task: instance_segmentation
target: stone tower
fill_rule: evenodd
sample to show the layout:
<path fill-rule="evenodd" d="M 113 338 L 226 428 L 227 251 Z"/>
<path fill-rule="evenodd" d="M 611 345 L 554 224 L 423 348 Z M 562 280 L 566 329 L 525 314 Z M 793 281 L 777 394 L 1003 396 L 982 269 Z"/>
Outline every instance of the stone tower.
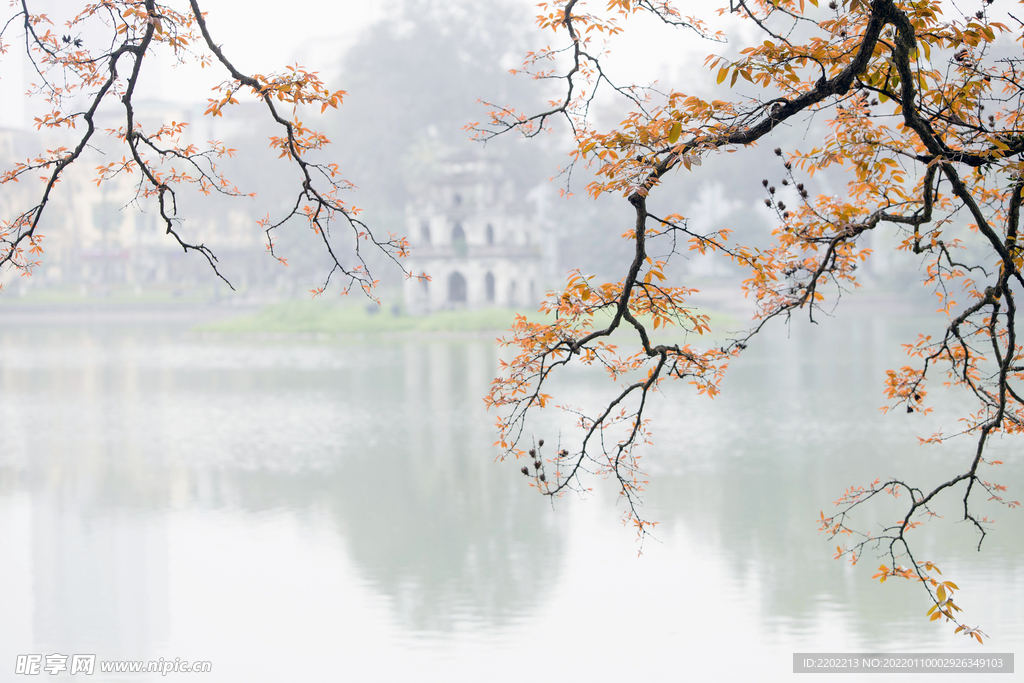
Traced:
<path fill-rule="evenodd" d="M 419 194 L 406 208 L 407 234 L 411 248 L 406 267 L 414 274 L 426 273 L 432 281 L 407 280 L 404 285 L 404 299 L 407 312 L 417 315 L 448 309 L 498 307 L 535 308 L 543 296 L 543 262 L 539 224 L 529 202 L 517 196 L 512 182 L 503 177 L 498 163 L 471 151 L 447 154 L 434 164 L 431 176 Z"/>

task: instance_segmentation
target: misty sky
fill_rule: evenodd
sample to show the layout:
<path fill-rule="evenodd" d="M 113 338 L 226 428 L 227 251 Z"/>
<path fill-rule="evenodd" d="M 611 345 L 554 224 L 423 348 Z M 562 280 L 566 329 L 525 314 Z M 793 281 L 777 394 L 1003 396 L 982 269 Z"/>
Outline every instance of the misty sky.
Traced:
<path fill-rule="evenodd" d="M 297 62 L 322 74 L 332 88 L 345 88 L 345 83 L 336 76 L 341 57 L 366 27 L 384 18 L 392 2 L 356 0 L 296 0 L 286 3 L 274 1 L 202 0 L 211 32 L 238 69 L 248 73 L 267 73 Z M 664 29 L 646 18 L 630 20 L 628 35 L 615 39 L 612 74 L 619 74 L 619 81 L 642 82 L 684 74 L 708 54 L 722 48 L 712 42 L 697 40 L 690 31 Z M 223 80 L 224 71 L 172 66 L 166 50 L 149 58 L 139 94 L 141 99 L 199 103 L 208 98 L 211 87 Z M 13 48 L 0 59 L 0 128 L 28 128 L 34 113 L 23 94 L 34 77 L 20 48 L 21 34 L 16 26 L 9 28 L 4 40 Z M 35 11 L 48 13 L 59 32 L 66 18 L 81 8 L 81 0 L 37 0 L 29 6 Z M 534 28 L 538 47 L 555 36 Z M 531 0 L 519 0 L 532 17 L 536 3 Z M 656 50 L 651 48 L 655 30 L 661 39 Z M 175 3 L 183 11 L 186 3 Z"/>
<path fill-rule="evenodd" d="M 288 3 L 264 0 L 201 0 L 211 32 L 224 47 L 225 53 L 242 71 L 264 73 L 298 62 L 327 76 L 336 69 L 340 55 L 353 43 L 361 30 L 381 17 L 388 3 L 353 0 L 304 0 Z M 211 87 L 222 79 L 222 72 L 203 72 L 194 67 L 172 67 L 164 54 L 162 59 L 151 61 L 140 94 L 143 98 L 191 102 L 206 100 Z M 0 109 L 0 127 L 23 128 L 29 125 L 31 118 L 23 95 L 33 76 L 20 47 L 21 31 L 12 26 L 4 38 L 12 48 L 0 61 L 0 100 L 5 103 Z M 59 31 L 67 14 L 82 8 L 80 0 L 36 0 L 28 5 L 35 11 L 49 13 Z"/>

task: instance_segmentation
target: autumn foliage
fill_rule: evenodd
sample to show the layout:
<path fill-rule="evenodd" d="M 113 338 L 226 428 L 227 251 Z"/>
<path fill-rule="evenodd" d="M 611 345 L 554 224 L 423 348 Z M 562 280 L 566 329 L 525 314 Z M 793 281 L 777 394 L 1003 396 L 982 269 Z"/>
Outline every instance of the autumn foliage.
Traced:
<path fill-rule="evenodd" d="M 43 183 L 35 202 L 12 216 L 0 216 L 0 265 L 30 275 L 43 251 L 40 224 L 62 175 L 104 137 L 121 147 L 121 158 L 95 167 L 97 185 L 118 175 L 137 176 L 133 206 L 156 212 L 165 232 L 183 251 L 201 254 L 220 278 L 231 284 L 219 270 L 217 257 L 209 247 L 182 238 L 177 198 L 184 187 L 192 187 L 203 194 L 246 195 L 222 174 L 218 161 L 237 152 L 218 141 L 207 141 L 205 148 L 181 141 L 187 123 L 172 121 L 148 130 L 136 117 L 134 98 L 144 62 L 155 59 L 158 46 L 168 50 L 176 62 L 220 70 L 225 78 L 210 97 L 205 114 L 215 118 L 245 95 L 264 103 L 267 116 L 281 131 L 268 142 L 289 163 L 295 189 L 291 210 L 261 221 L 270 255 L 287 265 L 274 251 L 274 232 L 294 217 L 304 221 L 320 239 L 332 265 L 317 293 L 322 292 L 336 274 L 344 279 L 343 291 L 355 287 L 371 295 L 375 282 L 359 249 L 368 241 L 398 262 L 409 246 L 402 237 L 375 238 L 358 216 L 360 211 L 341 198 L 352 185 L 341 177 L 338 164 L 315 161 L 310 153 L 324 148 L 330 140 L 303 123 L 301 115 L 339 107 L 345 92 L 329 90 L 316 74 L 296 64 L 272 74 L 247 74 L 237 68 L 211 34 L 197 0 L 191 0 L 180 9 L 150 0 L 104 0 L 82 3 L 82 11 L 59 27 L 46 14 L 33 11 L 35 3 L 18 0 L 0 35 L 0 54 L 11 49 L 12 32 L 24 30 L 15 40 L 23 42 L 36 76 L 29 93 L 50 110 L 34 120 L 37 130 L 64 131 L 74 144 L 50 149 L 3 172 L 0 183 L 6 185 L 37 176 Z M 354 263 L 337 255 L 327 235 L 336 224 L 349 227 L 355 239 Z M 122 126 L 98 129 L 97 112 L 106 102 L 120 106 Z M 92 35 L 89 44 L 102 46 L 91 50 L 81 36 Z"/>
<path fill-rule="evenodd" d="M 488 402 L 499 411 L 500 444 L 507 455 L 523 456 L 528 414 L 557 401 L 546 390 L 553 373 L 572 361 L 601 366 L 620 384 L 597 413 L 577 414 L 583 436 L 544 464 L 534 448 L 533 483 L 547 496 L 585 487 L 583 473 L 594 472 L 614 478 L 627 502 L 627 517 L 643 536 L 651 522 L 640 517 L 636 505 L 644 480 L 636 449 L 649 435 L 644 409 L 662 382 L 682 379 L 713 398 L 729 359 L 741 353 L 767 321 L 799 312 L 811 316 L 839 291 L 857 286 L 857 268 L 872 256 L 863 239 L 873 231 L 889 230 L 897 236 L 898 249 L 920 255 L 924 263 L 924 285 L 934 290 L 946 332 L 907 345 L 908 365 L 890 371 L 884 387 L 891 409 L 928 412 L 927 382 L 937 380 L 966 391 L 977 403 L 956 434 L 938 433 L 922 440 L 935 443 L 958 435 L 976 443 L 962 470 L 932 490 L 894 479 L 849 489 L 836 503 L 838 511 L 820 518 L 821 531 L 844 540 L 835 554 L 855 562 L 869 549 L 887 557 L 875 578 L 913 578 L 926 588 L 932 604 L 927 617 L 954 621 L 957 631 L 982 640 L 981 631 L 958 622 L 954 583 L 940 580 L 934 562 L 920 558 L 907 533 L 931 516 L 930 504 L 942 495 L 962 498 L 963 518 L 984 538 L 990 522 L 972 512 L 979 498 L 1019 505 L 1002 497 L 1005 487 L 986 480 L 986 443 L 996 433 L 1017 434 L 1024 428 L 1024 360 L 1016 335 L 1016 297 L 1024 286 L 1018 234 L 1023 183 L 1022 23 L 1008 14 L 995 14 L 988 0 L 970 11 L 938 1 L 850 0 L 820 5 L 814 0 L 734 0 L 710 19 L 684 16 L 673 2 L 564 0 L 542 3 L 538 24 L 555 35 L 556 45 L 529 54 L 522 70 L 540 79 L 561 81 L 563 94 L 547 111 L 524 113 L 494 105 L 489 120 L 472 127 L 481 139 L 515 131 L 531 137 L 562 120 L 574 135 L 573 163 L 590 165 L 597 178 L 586 187 L 591 196 L 618 195 L 631 205 L 636 220 L 623 237 L 634 241 L 634 259 L 621 281 L 601 284 L 576 273 L 543 306 L 556 317 L 551 325 L 518 320 L 507 343 L 518 352 L 495 381 Z M 659 213 L 661 190 L 698 172 L 703 158 L 767 143 L 773 130 L 798 116 L 826 118 L 828 131 L 799 150 L 774 149 L 799 200 L 788 207 L 767 179 L 758 188 L 775 217 L 772 245 L 759 248 L 730 240 L 728 232 L 696 233 L 682 215 Z M 657 89 L 611 81 L 602 41 L 621 32 L 635 14 L 649 15 L 692 39 L 707 39 L 710 53 L 729 36 L 709 27 L 750 25 L 761 35 L 730 58 L 712 53 L 705 63 L 718 94 L 714 100 L 659 85 Z M 664 286 L 666 263 L 649 257 L 647 244 L 665 236 L 696 251 L 726 258 L 747 270 L 743 289 L 758 305 L 753 328 L 725 345 L 653 344 L 651 332 L 669 326 L 682 339 L 699 340 L 709 325 L 686 305 L 691 289 Z M 850 527 L 851 512 L 878 495 L 903 495 L 905 515 L 885 530 L 868 532 Z M 844 170 L 849 181 L 842 196 L 814 196 L 807 188 L 817 171 Z M 617 127 L 599 128 L 590 114 L 602 90 L 617 100 L 623 113 Z M 966 222 L 971 243 L 948 235 Z"/>
<path fill-rule="evenodd" d="M 991 523 L 973 512 L 980 498 L 1018 507 L 987 474 L 986 445 L 994 435 L 1024 431 L 1024 361 L 1015 326 L 1024 255 L 1018 237 L 1024 178 L 1022 21 L 984 0 L 971 9 L 935 0 L 776 0 L 734 0 L 708 17 L 685 16 L 670 0 L 551 0 L 541 3 L 538 24 L 553 44 L 530 53 L 520 71 L 562 88 L 547 111 L 523 112 L 492 102 L 488 120 L 469 126 L 479 139 L 517 132 L 531 137 L 560 124 L 573 136 L 570 164 L 591 167 L 590 196 L 620 196 L 634 216 L 622 235 L 633 244 L 632 262 L 617 282 L 600 282 L 577 271 L 542 306 L 554 322 L 536 323 L 519 316 L 505 343 L 514 350 L 486 400 L 496 412 L 503 453 L 533 460 L 523 471 L 544 495 L 586 488 L 591 473 L 613 479 L 626 503 L 626 516 L 643 537 L 654 523 L 637 513 L 645 478 L 639 452 L 651 433 L 644 411 L 663 383 L 682 380 L 713 399 L 729 364 L 772 319 L 814 314 L 840 290 L 857 286 L 857 269 L 872 257 L 864 238 L 876 230 L 896 235 L 898 249 L 918 255 L 924 263 L 924 285 L 934 291 L 945 332 L 907 344 L 908 365 L 889 371 L 884 388 L 890 409 L 927 413 L 929 382 L 939 381 L 967 392 L 976 405 L 956 431 L 921 437 L 929 444 L 957 436 L 974 444 L 960 471 L 933 489 L 891 479 L 849 488 L 819 520 L 821 531 L 841 541 L 835 555 L 856 562 L 869 550 L 886 558 L 874 578 L 919 581 L 932 601 L 927 618 L 951 620 L 958 631 L 982 641 L 982 631 L 962 623 L 953 597 L 960 588 L 923 557 L 907 533 L 928 520 L 938 497 L 958 497 L 965 519 L 983 540 Z M 340 106 L 344 96 L 298 65 L 273 74 L 247 74 L 234 65 L 210 33 L 197 0 L 178 10 L 151 0 L 83 1 L 81 13 L 60 28 L 19 0 L 0 38 L 0 51 L 11 49 L 10 31 L 22 28 L 36 76 L 32 94 L 50 105 L 35 125 L 72 132 L 75 144 L 46 151 L 3 172 L 2 184 L 40 177 L 38 200 L 0 223 L 0 265 L 30 274 L 42 255 L 40 221 L 65 169 L 80 160 L 96 136 L 106 136 L 124 149 L 121 158 L 95 168 L 98 184 L 123 173 L 137 177 L 135 204 L 155 208 L 170 239 L 205 258 L 221 278 L 214 252 L 179 236 L 176 194 L 189 185 L 202 193 L 245 194 L 221 174 L 217 162 L 235 151 L 214 140 L 202 148 L 181 142 L 186 123 L 172 121 L 148 130 L 136 120 L 132 100 L 143 62 L 161 44 L 179 61 L 192 61 L 225 74 L 205 113 L 214 118 L 246 96 L 260 101 L 279 130 L 268 142 L 289 165 L 296 191 L 290 212 L 261 221 L 274 257 L 274 231 L 297 216 L 321 239 L 333 265 L 323 286 L 336 274 L 369 294 L 375 285 L 357 246 L 369 242 L 398 260 L 408 249 L 403 237 L 376 238 L 341 196 L 350 188 L 337 165 L 316 160 L 329 141 L 302 121 L 303 112 Z M 826 131 L 799 149 L 774 150 L 796 200 L 788 206 L 770 181 L 753 185 L 775 217 L 770 246 L 739 243 L 725 230 L 697 232 L 681 214 L 661 211 L 663 190 L 700 172 L 704 158 L 769 144 L 775 128 L 809 115 L 828 122 Z M 637 14 L 662 23 L 670 40 L 707 41 L 707 78 L 715 97 L 613 81 L 603 43 L 624 32 Z M 744 292 L 758 307 L 751 330 L 727 343 L 708 343 L 709 321 L 688 303 L 694 290 L 670 283 L 668 258 L 650 256 L 653 241 L 727 260 L 745 270 Z M 550 391 L 551 378 L 572 362 L 601 367 L 614 387 L 596 412 L 562 405 Z M 542 442 L 527 447 L 532 411 L 557 406 L 574 412 L 581 430 L 545 458 Z M 902 517 L 886 528 L 869 532 L 852 527 L 851 512 L 879 496 L 895 496 L 904 505 Z M 842 195 L 815 195 L 810 188 L 816 172 L 841 169 L 849 180 Z M 339 259 L 326 235 L 338 224 L 352 231 L 356 262 Z M 122 125 L 99 130 L 94 116 L 103 101 L 119 102 Z M 101 50 L 87 49 L 76 36 L 86 25 L 104 27 L 111 38 Z M 592 111 L 618 103 L 621 116 L 612 128 L 596 124 Z M 732 32 L 758 36 L 724 57 Z M 969 240 L 952 236 L 963 225 L 969 226 Z"/>

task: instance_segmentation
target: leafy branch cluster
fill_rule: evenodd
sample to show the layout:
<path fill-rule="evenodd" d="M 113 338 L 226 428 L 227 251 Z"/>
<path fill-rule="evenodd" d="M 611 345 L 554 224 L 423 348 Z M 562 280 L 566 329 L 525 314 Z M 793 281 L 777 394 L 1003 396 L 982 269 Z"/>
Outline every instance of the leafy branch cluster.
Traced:
<path fill-rule="evenodd" d="M 858 533 L 846 525 L 852 511 L 881 492 L 910 492 L 904 518 L 879 534 L 864 534 L 837 553 L 856 561 L 867 544 L 885 548 L 890 563 L 880 576 L 916 576 L 929 591 L 932 619 L 944 616 L 979 641 L 981 632 L 956 622 L 952 583 L 934 579 L 935 564 L 915 557 L 908 535 L 938 496 L 960 491 L 964 515 L 984 537 L 986 520 L 973 511 L 978 492 L 1015 508 L 999 495 L 1005 488 L 981 478 L 986 444 L 995 433 L 1018 434 L 1024 424 L 1024 358 L 1015 327 L 1024 256 L 1018 237 L 1024 166 L 1020 33 L 991 15 L 990 0 L 970 15 L 934 0 L 836 0 L 821 8 L 815 0 L 733 0 L 721 17 L 753 23 L 765 38 L 740 50 L 735 58 L 712 55 L 705 61 L 720 88 L 740 88 L 755 93 L 711 100 L 685 93 L 614 84 L 605 74 L 606 54 L 591 47 L 592 36 L 612 36 L 624 30 L 616 21 L 643 12 L 717 42 L 726 38 L 695 18 L 683 18 L 670 2 L 560 0 L 544 3 L 537 24 L 560 35 L 564 45 L 529 54 L 524 70 L 541 79 L 560 79 L 564 95 L 546 111 L 529 116 L 499 106 L 475 133 L 484 140 L 513 130 L 533 137 L 555 116 L 567 120 L 574 135 L 573 163 L 590 164 L 597 177 L 587 188 L 590 195 L 619 194 L 632 206 L 636 219 L 625 236 L 634 243 L 634 257 L 622 280 L 598 284 L 576 272 L 544 305 L 556 322 L 542 325 L 519 319 L 506 343 L 519 351 L 495 381 L 487 401 L 498 410 L 499 443 L 507 454 L 519 457 L 528 414 L 555 402 L 545 389 L 555 371 L 573 360 L 600 365 L 623 384 L 596 413 L 577 414 L 584 433 L 573 450 L 561 449 L 551 462 L 557 474 L 534 482 L 546 496 L 586 487 L 581 475 L 592 471 L 613 477 L 627 503 L 626 516 L 644 536 L 651 523 L 638 516 L 638 495 L 645 480 L 634 447 L 648 439 L 645 407 L 664 379 L 685 379 L 713 398 L 728 360 L 742 352 L 767 321 L 805 310 L 812 320 L 829 293 L 858 286 L 856 270 L 872 255 L 863 238 L 887 225 L 898 237 L 898 248 L 920 255 L 946 321 L 942 338 L 923 337 L 907 351 L 921 362 L 890 372 L 885 385 L 890 406 L 927 412 L 925 382 L 938 371 L 949 385 L 966 389 L 979 403 L 962 432 L 976 441 L 964 470 L 928 491 L 894 480 L 847 492 L 833 517 L 822 514 L 821 527 L 833 536 Z M 707 155 L 747 150 L 799 116 L 825 118 L 829 127 L 818 145 L 806 151 L 774 149 L 786 168 L 782 184 L 796 188 L 796 206 L 787 206 L 767 178 L 762 184 L 776 222 L 770 247 L 730 243 L 728 231 L 697 234 L 680 215 L 658 217 L 649 206 L 672 170 L 696 171 Z M 742 287 L 758 306 L 751 330 L 720 347 L 652 343 L 651 333 L 667 325 L 685 335 L 708 332 L 707 321 L 687 310 L 688 289 L 663 287 L 667 262 L 647 257 L 651 239 L 686 240 L 690 249 L 731 259 L 749 271 Z M 619 95 L 625 111 L 617 128 L 598 129 L 589 113 L 596 93 L 603 84 Z M 845 171 L 850 179 L 844 196 L 815 195 L 807 188 L 816 172 L 833 166 Z M 607 339 L 620 328 L 633 334 L 627 350 L 611 345 Z M 948 237 L 952 227 L 968 224 L 971 240 Z M 950 437 L 939 433 L 923 441 L 936 442 Z M 606 439 L 614 425 L 625 427 Z"/>
<path fill-rule="evenodd" d="M 646 408 L 667 380 L 683 380 L 713 398 L 730 361 L 743 352 L 767 322 L 805 311 L 812 319 L 831 294 L 858 286 L 858 268 L 872 257 L 865 236 L 885 229 L 897 236 L 898 249 L 918 255 L 945 320 L 943 333 L 906 346 L 911 363 L 886 375 L 887 407 L 927 413 L 927 383 L 936 375 L 977 402 L 958 434 L 937 433 L 921 440 L 932 444 L 960 435 L 975 440 L 962 470 L 930 489 L 893 479 L 850 489 L 837 502 L 837 513 L 819 518 L 823 532 L 849 539 L 836 553 L 855 562 L 871 547 L 889 558 L 875 578 L 918 578 L 933 604 L 928 617 L 953 620 L 958 631 L 982 640 L 982 631 L 958 621 L 953 582 L 938 580 L 935 562 L 917 557 L 910 532 L 929 518 L 939 497 L 960 496 L 964 516 L 984 538 L 991 521 L 976 512 L 979 496 L 1014 508 L 1003 486 L 982 477 L 990 438 L 1024 431 L 1024 357 L 1015 326 L 1024 255 L 1018 236 L 1024 179 L 1022 23 L 1011 14 L 995 17 L 989 0 L 970 13 L 934 0 L 833 0 L 824 8 L 815 0 L 731 0 L 715 22 L 748 22 L 764 39 L 729 56 L 712 55 L 705 61 L 719 90 L 736 89 L 738 95 L 717 99 L 612 80 L 603 41 L 614 40 L 637 14 L 714 45 L 728 40 L 701 17 L 684 16 L 671 0 L 547 0 L 537 22 L 560 42 L 529 54 L 521 71 L 561 86 L 560 96 L 534 115 L 495 104 L 487 121 L 469 126 L 482 141 L 515 131 L 531 138 L 563 119 L 575 138 L 570 162 L 593 168 L 590 196 L 620 195 L 634 213 L 624 237 L 632 242 L 633 254 L 621 280 L 602 283 L 577 271 L 542 305 L 555 321 L 537 324 L 518 317 L 505 344 L 516 349 L 489 392 L 505 455 L 533 457 L 532 484 L 549 497 L 585 488 L 589 473 L 613 478 L 642 539 L 653 524 L 638 514 L 645 478 L 639 446 L 651 440 Z M 275 231 L 293 218 L 307 222 L 333 263 L 317 295 L 337 276 L 370 295 L 375 284 L 360 248 L 368 243 L 398 262 L 409 246 L 402 237 L 376 238 L 341 195 L 352 188 L 335 164 L 315 161 L 329 140 L 299 119 L 309 107 L 338 108 L 345 93 L 328 89 L 315 74 L 297 65 L 275 74 L 246 74 L 235 67 L 211 35 L 197 0 L 180 10 L 153 0 L 95 0 L 58 30 L 26 0 L 14 0 L 14 13 L 0 29 L 0 54 L 19 28 L 37 81 L 31 93 L 48 105 L 36 128 L 61 132 L 74 141 L 18 163 L 0 176 L 3 185 L 38 175 L 43 187 L 30 206 L 0 218 L 0 266 L 31 274 L 42 251 L 41 220 L 61 178 L 105 135 L 124 150 L 120 159 L 96 167 L 97 184 L 138 173 L 133 204 L 155 207 L 166 232 L 184 251 L 198 252 L 224 281 L 213 251 L 182 236 L 178 190 L 245 196 L 219 170 L 218 162 L 236 151 L 214 140 L 201 147 L 186 141 L 186 124 L 173 121 L 147 128 L 133 104 L 143 62 L 161 44 L 178 60 L 224 71 L 205 114 L 218 117 L 245 92 L 264 104 L 277 129 L 268 142 L 296 172 L 294 201 L 282 216 L 260 221 L 273 257 Z M 775 218 L 771 245 L 759 247 L 734 241 L 728 230 L 695 231 L 684 216 L 657 209 L 671 176 L 685 180 L 713 153 L 748 152 L 780 127 L 820 116 L 829 128 L 809 150 L 775 150 L 786 172 L 780 183 L 797 191 L 789 206 L 766 178 L 758 189 Z M 670 261 L 684 250 L 721 257 L 745 269 L 744 291 L 758 306 L 752 328 L 724 344 L 696 343 L 710 332 L 709 321 L 688 304 L 694 289 L 671 285 Z M 549 389 L 552 378 L 573 361 L 602 367 L 618 386 L 595 411 L 557 403 Z M 533 411 L 552 405 L 571 412 L 581 426 L 579 441 L 548 458 L 521 446 Z M 875 534 L 853 527 L 852 513 L 881 494 L 906 495 L 902 518 Z M 850 177 L 843 196 L 815 195 L 810 188 L 816 172 L 835 167 Z M 618 125 L 604 130 L 592 120 L 598 94 L 606 92 L 624 107 Z M 334 223 L 350 228 L 356 249 L 346 260 L 328 238 Z M 117 108 L 121 126 L 98 129 L 96 115 L 105 101 Z M 101 47 L 81 36 L 106 35 Z M 952 236 L 964 225 L 969 237 Z"/>
<path fill-rule="evenodd" d="M 74 142 L 17 163 L 0 177 L 0 184 L 14 183 L 37 173 L 44 187 L 32 205 L 13 216 L 0 216 L 0 267 L 15 268 L 27 276 L 40 263 L 43 215 L 65 171 L 96 145 L 97 132 L 123 146 L 122 158 L 96 167 L 95 183 L 138 173 L 132 202 L 141 207 L 154 205 L 164 230 L 184 251 L 202 254 L 218 277 L 231 284 L 220 270 L 217 257 L 204 243 L 192 243 L 182 236 L 177 194 L 182 186 L 194 186 L 200 193 L 247 196 L 223 176 L 217 162 L 237 152 L 218 141 L 209 141 L 204 148 L 182 141 L 187 124 L 173 121 L 149 129 L 138 120 L 134 100 L 143 63 L 159 45 L 167 46 L 177 63 L 196 62 L 202 67 L 220 67 L 228 76 L 210 100 L 206 115 L 221 116 L 225 107 L 239 102 L 235 95 L 245 89 L 263 103 L 281 132 L 269 141 L 297 170 L 295 201 L 285 215 L 261 220 L 270 254 L 286 265 L 286 260 L 275 253 L 273 232 L 294 217 L 305 221 L 321 241 L 333 264 L 317 294 L 321 293 L 336 273 L 345 280 L 344 292 L 356 286 L 369 295 L 375 283 L 360 251 L 362 242 L 369 242 L 398 262 L 407 253 L 407 241 L 394 235 L 379 240 L 358 217 L 359 210 L 340 198 L 352 185 L 341 178 L 338 164 L 312 161 L 309 154 L 330 143 L 324 135 L 304 125 L 299 116 L 304 108 L 319 105 L 320 112 L 340 106 L 345 92 L 329 90 L 315 74 L 297 65 L 275 74 L 245 74 L 235 67 L 212 37 L 198 0 L 191 0 L 183 11 L 152 0 L 104 0 L 88 3 L 58 31 L 47 14 L 32 11 L 29 0 L 18 0 L 15 12 L 0 29 L 0 53 L 8 51 L 10 34 L 23 28 L 24 48 L 37 77 L 30 94 L 46 103 L 49 111 L 34 119 L 37 130 L 64 131 Z M 354 263 L 338 254 L 328 237 L 334 221 L 349 226 L 355 240 Z M 123 124 L 115 128 L 97 128 L 97 111 L 107 102 L 117 102 Z M 106 43 L 94 48 L 79 36 L 105 35 Z"/>

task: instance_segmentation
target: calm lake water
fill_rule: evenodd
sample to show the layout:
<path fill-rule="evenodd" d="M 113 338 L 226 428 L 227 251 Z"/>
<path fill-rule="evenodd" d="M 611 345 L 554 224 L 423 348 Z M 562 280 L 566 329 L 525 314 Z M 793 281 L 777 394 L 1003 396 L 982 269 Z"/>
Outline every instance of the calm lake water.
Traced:
<path fill-rule="evenodd" d="M 514 462 L 495 463 L 493 419 L 481 403 L 499 358 L 489 339 L 415 338 L 244 340 L 199 336 L 180 323 L 4 324 L 0 337 L 0 680 L 60 680 L 61 675 L 13 676 L 17 654 L 94 653 L 98 660 L 209 660 L 211 674 L 91 676 L 91 680 L 315 681 L 720 681 L 835 680 L 834 676 L 792 675 L 793 652 L 1024 652 L 1024 539 L 1021 511 L 987 509 L 998 522 L 981 550 L 954 511 L 919 534 L 922 548 L 962 590 L 958 603 L 991 637 L 982 647 L 923 617 L 928 605 L 917 585 L 869 580 L 880 561 L 869 555 L 855 567 L 831 559 L 835 544 L 818 534 L 815 519 L 848 486 L 895 474 L 932 484 L 958 473 L 973 444 L 967 440 L 924 449 L 915 443 L 967 405 L 961 397 L 942 400 L 934 416 L 880 413 L 884 369 L 904 363 L 898 343 L 912 341 L 920 325 L 862 314 L 810 326 L 775 327 L 731 367 L 722 396 L 711 402 L 681 384 L 656 400 L 654 442 L 643 458 L 652 476 L 644 512 L 660 524 L 641 554 L 608 482 L 594 481 L 594 495 L 551 502 L 533 493 Z M 600 375 L 574 370 L 560 384 L 559 397 L 579 405 L 591 404 L 609 390 Z M 991 475 L 1022 497 L 1020 441 L 993 444 L 1006 464 Z M 536 436 L 570 441 L 569 422 L 553 414 L 542 419 Z M 880 507 L 859 517 L 866 528 L 891 519 Z M 875 676 L 871 680 L 935 680 L 932 675 Z"/>

